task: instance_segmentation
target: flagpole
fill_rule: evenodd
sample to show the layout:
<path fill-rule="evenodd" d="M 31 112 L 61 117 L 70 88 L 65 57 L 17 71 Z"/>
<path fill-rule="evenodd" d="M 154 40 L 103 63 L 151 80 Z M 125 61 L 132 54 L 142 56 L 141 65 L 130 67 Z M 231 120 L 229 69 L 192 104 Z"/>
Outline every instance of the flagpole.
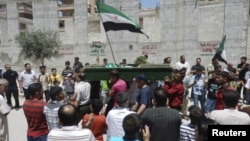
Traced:
<path fill-rule="evenodd" d="M 116 64 L 115 56 L 114 55 L 113 50 L 111 45 L 110 40 L 106 31 L 105 32 L 106 36 L 110 47 L 113 59 L 115 64 Z M 101 14 L 100 16 L 100 12 L 99 14 L 101 19 L 102 24 L 103 22 L 103 20 Z"/>

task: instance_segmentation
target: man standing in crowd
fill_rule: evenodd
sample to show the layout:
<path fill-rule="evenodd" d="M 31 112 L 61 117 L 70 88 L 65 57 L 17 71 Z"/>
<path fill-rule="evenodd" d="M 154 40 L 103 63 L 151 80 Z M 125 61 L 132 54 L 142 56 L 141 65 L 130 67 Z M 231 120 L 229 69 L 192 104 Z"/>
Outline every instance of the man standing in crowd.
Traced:
<path fill-rule="evenodd" d="M 219 61 L 218 63 L 218 59 L 214 58 L 212 58 L 212 63 L 208 65 L 206 69 L 207 69 L 207 76 L 209 80 L 210 78 L 211 80 L 212 76 L 211 74 L 214 72 L 217 72 L 220 66 Z"/>
<path fill-rule="evenodd" d="M 24 65 L 25 69 L 25 70 L 20 73 L 19 80 L 19 88 L 21 93 L 25 93 L 24 94 L 26 100 L 30 99 L 30 95 L 28 91 L 28 86 L 31 84 L 36 82 L 37 80 L 35 71 L 31 70 L 31 65 L 28 63 L 27 63 Z"/>
<path fill-rule="evenodd" d="M 224 125 L 250 125 L 250 118 L 248 114 L 244 112 L 238 111 L 237 107 L 239 98 L 239 94 L 234 90 L 226 90 L 222 92 L 222 98 L 224 110 L 216 110 L 212 111 L 209 115 L 209 119 L 210 118 L 218 122 L 219 124 Z"/>
<path fill-rule="evenodd" d="M 115 69 L 110 72 L 110 77 L 111 85 L 112 85 L 111 89 L 108 94 L 108 100 L 109 98 L 108 104 L 107 106 L 105 115 L 107 115 L 109 111 L 110 110 L 114 107 L 118 107 L 118 105 L 116 99 L 116 95 L 120 92 L 125 92 L 127 89 L 127 85 L 125 81 L 121 79 L 120 80 L 120 76 L 118 70 Z"/>
<path fill-rule="evenodd" d="M 205 81 L 205 76 L 202 72 L 202 68 L 201 67 L 197 67 L 199 68 L 196 68 L 196 74 L 192 76 L 189 87 L 192 87 L 193 91 L 194 105 L 196 108 L 199 107 L 199 103 L 200 101 L 201 108 L 204 113 L 205 108 L 204 110 L 204 105 L 206 96 Z"/>
<path fill-rule="evenodd" d="M 79 82 L 76 87 L 75 90 L 75 94 L 72 96 L 76 98 L 75 99 L 72 104 L 76 106 L 78 112 L 77 121 L 79 123 L 83 116 L 84 115 L 91 112 L 90 107 L 90 95 L 91 87 L 90 83 L 85 81 L 85 75 L 83 74 L 79 74 L 77 77 L 77 78 Z"/>
<path fill-rule="evenodd" d="M 187 69 L 186 74 L 189 74 L 190 73 L 190 69 L 191 69 L 189 64 L 186 60 L 185 56 L 183 55 L 180 56 L 180 61 L 175 64 L 175 68 L 179 70 L 183 68 L 186 68 Z"/>
<path fill-rule="evenodd" d="M 56 86 L 56 87 L 60 85 L 62 80 L 60 75 L 58 74 L 57 73 L 57 69 L 56 68 L 52 68 L 51 71 L 51 75 L 49 77 L 50 85 L 52 86 Z"/>
<path fill-rule="evenodd" d="M 228 72 L 224 71 L 220 71 L 222 72 L 217 72 L 216 75 L 216 81 L 219 86 L 219 88 L 216 95 L 216 104 L 215 108 L 216 110 L 220 110 L 224 109 L 223 105 L 222 96 L 223 91 L 228 90 L 233 90 L 235 89 L 231 86 L 229 84 L 230 77 Z"/>
<path fill-rule="evenodd" d="M 171 57 L 166 57 L 165 59 L 164 57 L 164 61 L 163 64 L 166 64 L 171 65 Z"/>
<path fill-rule="evenodd" d="M 38 83 L 41 83 L 43 87 L 43 94 L 44 92 L 46 102 L 50 101 L 49 100 L 49 93 L 48 89 L 49 79 L 49 75 L 50 74 L 46 73 L 46 67 L 44 66 L 40 66 L 40 74 L 38 74 Z"/>
<path fill-rule="evenodd" d="M 191 74 L 195 75 L 196 73 L 197 68 L 201 68 L 202 69 L 202 73 L 206 74 L 205 73 L 205 68 L 202 64 L 201 66 L 201 58 L 196 58 L 196 64 L 192 66 L 191 70 Z"/>
<path fill-rule="evenodd" d="M 135 80 L 137 84 L 138 90 L 139 88 L 138 92 L 137 101 L 135 105 L 137 108 L 136 107 L 137 114 L 141 115 L 146 109 L 151 107 L 151 103 L 152 91 L 150 87 L 148 85 L 148 81 L 145 75 L 143 74 L 141 74 L 136 76 Z"/>
<path fill-rule="evenodd" d="M 178 72 L 174 72 L 173 74 L 173 78 L 172 83 L 168 77 L 165 77 L 164 79 L 165 83 L 164 88 L 166 92 L 167 96 L 169 100 L 169 104 L 168 105 L 172 108 L 177 109 L 175 110 L 181 111 L 181 107 L 183 100 L 184 90 L 183 79 L 185 76 L 186 75 L 182 72 L 177 70 L 174 70 Z"/>
<path fill-rule="evenodd" d="M 66 78 L 69 74 L 73 74 L 73 71 L 71 67 L 70 66 L 70 61 L 66 61 L 65 64 L 65 68 L 62 72 L 61 76 L 63 77 L 63 83 L 65 80 L 65 76 Z"/>
<path fill-rule="evenodd" d="M 51 101 L 47 103 L 44 107 L 43 112 L 45 114 L 48 126 L 50 130 L 53 129 L 60 128 L 60 125 L 58 119 L 58 110 L 63 104 L 62 100 L 63 101 L 65 96 L 64 95 L 63 89 L 60 87 L 51 87 L 49 93 Z"/>
<path fill-rule="evenodd" d="M 39 83 L 33 83 L 28 86 L 28 91 L 31 97 L 31 99 L 26 100 L 23 105 L 23 108 L 24 114 L 26 118 L 28 126 L 27 135 L 27 140 L 30 141 L 47 141 L 47 136 L 49 132 L 49 130 L 47 124 L 45 115 L 43 113 L 44 106 L 47 104 L 41 100 L 43 92 L 42 89 L 42 85 Z"/>
<path fill-rule="evenodd" d="M 243 88 L 243 103 L 244 101 L 245 99 L 246 101 L 246 95 L 245 97 L 246 91 L 245 87 L 244 89 L 244 84 L 246 83 L 245 76 L 246 73 L 249 69 L 249 64 L 247 62 L 247 57 L 243 56 L 242 56 L 240 60 L 241 60 L 240 64 L 237 65 L 238 78 L 239 84 L 238 88 L 237 89 L 237 90 L 240 95 Z"/>
<path fill-rule="evenodd" d="M 82 64 L 79 60 L 79 57 L 75 57 L 75 61 L 73 65 L 73 69 L 74 73 L 78 73 L 79 72 L 79 68 L 84 66 Z"/>
<path fill-rule="evenodd" d="M 12 93 L 15 100 L 15 106 L 14 108 L 18 109 L 20 108 L 19 101 L 18 86 L 17 87 L 18 74 L 17 72 L 11 69 L 11 65 L 7 64 L 5 66 L 6 72 L 3 73 L 3 78 L 5 78 L 8 82 L 9 84 L 6 92 L 7 102 L 10 107 L 12 107 L 13 106 L 11 100 L 11 95 Z"/>
<path fill-rule="evenodd" d="M 8 86 L 8 81 L 5 79 L 0 79 L 0 141 L 9 141 L 9 136 L 7 115 L 8 115 L 11 109 L 6 102 L 6 100 L 4 94 L 6 90 L 6 89 Z"/>
<path fill-rule="evenodd" d="M 58 111 L 58 113 L 59 121 L 62 126 L 62 128 L 60 129 L 52 129 L 49 134 L 48 137 L 48 141 L 64 141 L 68 140 L 77 141 L 96 141 L 95 137 L 94 136 L 90 130 L 86 128 L 85 129 L 81 129 L 77 127 L 78 122 L 77 121 L 77 111 L 74 105 L 70 104 L 66 104 L 66 105 L 61 106 Z"/>
<path fill-rule="evenodd" d="M 175 141 L 179 140 L 179 134 L 181 122 L 181 118 L 179 112 L 166 106 L 167 100 L 167 95 L 164 89 L 162 88 L 157 88 L 154 90 L 153 99 L 153 104 L 156 108 L 150 108 L 146 109 L 142 115 L 143 125 L 148 125 L 150 130 L 150 140 L 153 141 L 162 141 L 166 140 L 171 141 Z"/>
<path fill-rule="evenodd" d="M 118 107 L 113 109 L 109 111 L 106 119 L 106 123 L 108 126 L 107 135 L 109 140 L 110 137 L 123 137 L 124 135 L 124 131 L 122 127 L 122 123 L 124 118 L 125 117 L 130 114 L 135 112 L 131 111 L 129 111 L 128 108 L 128 103 L 129 105 L 127 93 L 123 92 L 116 94 L 116 98 L 118 105 Z"/>

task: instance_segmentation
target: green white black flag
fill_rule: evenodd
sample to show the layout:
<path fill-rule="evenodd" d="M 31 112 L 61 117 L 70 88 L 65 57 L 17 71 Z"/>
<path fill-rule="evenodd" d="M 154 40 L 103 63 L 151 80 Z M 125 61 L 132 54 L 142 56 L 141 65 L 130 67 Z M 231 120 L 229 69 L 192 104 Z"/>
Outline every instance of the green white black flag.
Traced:
<path fill-rule="evenodd" d="M 102 19 L 103 24 L 106 32 L 108 31 L 112 31 L 127 30 L 131 32 L 141 33 L 148 37 L 142 30 L 139 24 L 134 20 L 120 11 L 116 9 L 115 8 L 105 4 L 99 3 L 97 3 L 97 7 Z"/>

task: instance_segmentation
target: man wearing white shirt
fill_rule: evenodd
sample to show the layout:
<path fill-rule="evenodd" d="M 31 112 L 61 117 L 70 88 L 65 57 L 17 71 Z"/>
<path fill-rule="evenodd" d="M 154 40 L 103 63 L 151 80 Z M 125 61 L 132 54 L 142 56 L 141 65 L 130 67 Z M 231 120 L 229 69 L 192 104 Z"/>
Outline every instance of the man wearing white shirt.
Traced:
<path fill-rule="evenodd" d="M 183 69 L 181 68 L 186 68 L 187 70 L 186 69 L 186 74 L 189 74 L 190 73 L 190 69 L 191 69 L 189 64 L 186 60 L 184 55 L 183 55 L 181 56 L 180 57 L 180 61 L 175 64 L 175 68 L 179 70 Z"/>
<path fill-rule="evenodd" d="M 77 77 L 77 79 L 79 82 L 75 88 L 75 94 L 74 93 L 73 97 L 75 96 L 75 101 L 73 101 L 73 104 L 77 107 L 78 113 L 77 121 L 79 122 L 82 118 L 84 114 L 92 112 L 91 111 L 89 106 L 90 104 L 90 93 L 91 87 L 90 83 L 85 81 L 85 74 L 79 74 Z"/>
<path fill-rule="evenodd" d="M 218 122 L 219 124 L 224 125 L 250 125 L 250 118 L 248 114 L 244 112 L 242 112 L 238 110 L 238 106 L 239 94 L 234 90 L 225 90 L 224 92 L 223 90 L 222 97 L 223 105 L 224 109 L 222 110 L 214 110 L 209 114 L 209 118 L 210 118 Z"/>
<path fill-rule="evenodd" d="M 68 140 L 73 141 L 96 141 L 96 140 L 92 132 L 88 129 L 81 129 L 78 127 L 77 126 L 77 111 L 74 105 L 70 104 L 66 104 L 66 105 L 61 106 L 58 111 L 58 115 L 60 123 L 62 126 L 62 128 L 60 129 L 52 129 L 48 135 L 48 141 L 64 141 Z"/>
<path fill-rule="evenodd" d="M 36 80 L 37 80 L 35 71 L 31 70 L 31 65 L 28 63 L 27 63 L 23 66 L 25 66 L 25 70 L 20 73 L 19 77 L 18 81 L 19 79 L 19 87 L 21 94 L 23 91 L 26 100 L 30 99 L 30 95 L 28 91 L 28 86 L 31 84 L 36 82 Z"/>
<path fill-rule="evenodd" d="M 108 138 L 113 137 L 123 137 L 124 135 L 125 134 L 122 126 L 123 120 L 128 114 L 134 113 L 136 112 L 130 111 L 129 112 L 128 105 L 129 103 L 127 93 L 123 92 L 116 94 L 116 96 L 117 102 L 119 107 L 118 108 L 114 108 L 111 110 L 109 112 L 106 119 L 106 122 L 108 126 L 107 135 Z"/>
<path fill-rule="evenodd" d="M 8 86 L 8 81 L 5 79 L 0 79 L 0 141 L 9 141 L 8 126 L 7 116 L 11 109 L 8 105 L 5 98 L 4 94 L 6 90 L 6 89 Z"/>

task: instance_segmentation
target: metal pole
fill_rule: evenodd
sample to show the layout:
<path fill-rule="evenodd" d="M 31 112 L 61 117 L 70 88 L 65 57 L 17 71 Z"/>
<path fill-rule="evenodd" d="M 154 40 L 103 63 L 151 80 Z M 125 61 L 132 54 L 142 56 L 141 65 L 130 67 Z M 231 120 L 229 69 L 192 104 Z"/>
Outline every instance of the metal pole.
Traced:
<path fill-rule="evenodd" d="M 106 36 L 110 47 L 113 59 L 115 64 L 116 64 L 116 62 L 113 51 L 110 41 L 110 40 L 106 31 L 105 32 Z M 99 14 L 102 22 L 103 24 L 103 20 L 101 15 Z"/>

